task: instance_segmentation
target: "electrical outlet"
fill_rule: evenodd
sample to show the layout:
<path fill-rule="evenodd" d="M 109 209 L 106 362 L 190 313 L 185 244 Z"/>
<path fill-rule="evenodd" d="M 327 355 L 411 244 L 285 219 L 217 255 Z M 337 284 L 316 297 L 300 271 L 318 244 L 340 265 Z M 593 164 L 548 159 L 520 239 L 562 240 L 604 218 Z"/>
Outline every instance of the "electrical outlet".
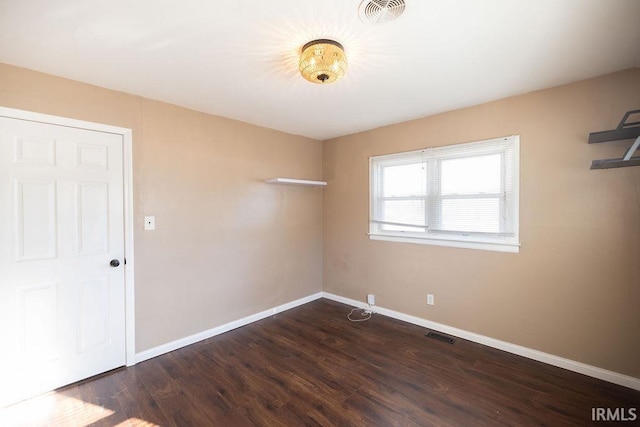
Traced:
<path fill-rule="evenodd" d="M 367 297 L 367 303 L 370 305 L 375 305 L 375 295 L 373 294 L 368 294 Z"/>
<path fill-rule="evenodd" d="M 427 294 L 427 304 L 430 305 L 434 305 L 434 295 L 432 294 Z"/>

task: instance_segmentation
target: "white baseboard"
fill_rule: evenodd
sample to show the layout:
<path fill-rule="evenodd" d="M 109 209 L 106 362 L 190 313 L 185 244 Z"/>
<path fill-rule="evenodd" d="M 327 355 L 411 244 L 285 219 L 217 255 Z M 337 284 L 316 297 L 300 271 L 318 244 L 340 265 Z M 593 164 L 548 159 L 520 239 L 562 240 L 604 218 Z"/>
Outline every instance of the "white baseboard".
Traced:
<path fill-rule="evenodd" d="M 399 312 L 374 305 L 373 312 L 413 324 L 438 331 L 464 339 L 518 355 L 592 377 L 640 391 L 640 379 L 557 356 L 543 352 L 460 329 Z M 367 305 L 364 301 L 359 301 L 326 292 L 321 292 L 322 297 L 352 306 L 366 309 Z"/>
<path fill-rule="evenodd" d="M 374 305 L 373 312 L 416 325 L 438 331 L 484 345 L 572 371 L 640 391 L 640 379 L 568 359 L 464 330 Z M 321 298 L 325 298 L 352 306 L 362 308 L 368 307 L 364 301 L 359 301 L 326 292 L 320 292 L 225 324 L 187 337 L 183 338 L 140 352 L 135 354 L 135 364 L 232 330 Z"/>
<path fill-rule="evenodd" d="M 263 311 L 222 325 L 205 331 L 182 338 L 150 349 L 135 354 L 135 364 L 181 348 L 212 337 L 249 324 L 276 314 L 321 298 L 323 293 L 317 293 L 312 295 L 271 308 Z"/>

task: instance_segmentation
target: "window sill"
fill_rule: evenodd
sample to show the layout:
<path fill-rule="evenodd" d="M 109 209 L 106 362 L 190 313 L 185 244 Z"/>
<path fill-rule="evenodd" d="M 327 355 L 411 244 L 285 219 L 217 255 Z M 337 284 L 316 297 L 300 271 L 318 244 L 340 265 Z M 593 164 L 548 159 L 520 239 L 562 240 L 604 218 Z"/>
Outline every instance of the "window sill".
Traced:
<path fill-rule="evenodd" d="M 485 250 L 512 253 L 519 253 L 520 244 L 481 242 L 437 239 L 433 239 L 418 237 L 408 237 L 377 234 L 369 234 L 370 240 L 374 240 L 416 244 L 440 246 L 471 249 Z"/>

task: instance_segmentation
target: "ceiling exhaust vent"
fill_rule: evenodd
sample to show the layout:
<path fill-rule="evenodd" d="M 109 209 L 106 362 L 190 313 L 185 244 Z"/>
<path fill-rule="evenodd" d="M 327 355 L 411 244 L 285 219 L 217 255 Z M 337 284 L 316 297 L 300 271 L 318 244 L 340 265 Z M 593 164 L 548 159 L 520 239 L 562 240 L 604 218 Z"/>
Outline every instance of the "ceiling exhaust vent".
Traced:
<path fill-rule="evenodd" d="M 398 18 L 405 11 L 405 0 L 363 0 L 360 4 L 358 14 L 361 20 L 366 23 L 375 24 L 381 24 Z"/>

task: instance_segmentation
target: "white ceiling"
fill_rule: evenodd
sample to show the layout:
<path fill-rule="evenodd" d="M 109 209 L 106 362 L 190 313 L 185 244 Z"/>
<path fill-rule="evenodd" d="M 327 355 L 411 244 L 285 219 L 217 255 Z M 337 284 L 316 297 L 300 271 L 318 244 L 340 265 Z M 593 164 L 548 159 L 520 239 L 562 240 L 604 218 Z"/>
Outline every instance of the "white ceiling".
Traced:
<path fill-rule="evenodd" d="M 271 128 L 323 140 L 595 76 L 640 65 L 640 0 L 407 0 L 406 12 L 397 20 L 377 25 L 365 24 L 358 19 L 358 0 L 0 0 L 0 61 Z M 344 45 L 350 67 L 343 79 L 329 86 L 309 83 L 298 74 L 297 59 L 302 44 L 317 38 L 333 38 Z"/>

